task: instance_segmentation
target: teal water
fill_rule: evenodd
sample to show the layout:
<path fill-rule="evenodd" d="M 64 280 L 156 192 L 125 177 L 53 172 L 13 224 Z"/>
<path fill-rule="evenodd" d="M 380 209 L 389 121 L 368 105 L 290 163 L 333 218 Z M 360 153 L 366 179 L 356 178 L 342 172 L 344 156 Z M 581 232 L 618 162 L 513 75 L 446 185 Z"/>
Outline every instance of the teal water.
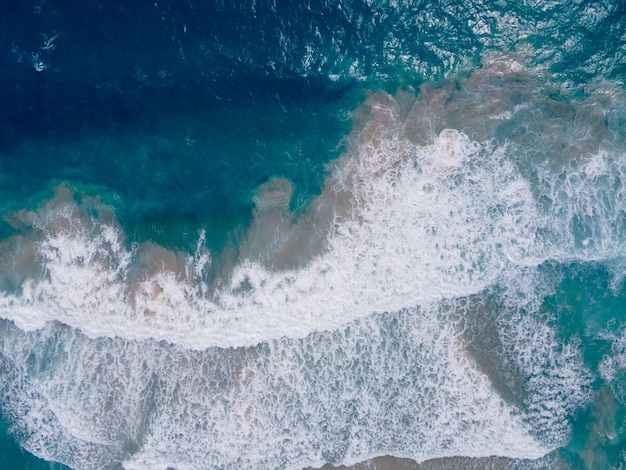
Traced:
<path fill-rule="evenodd" d="M 34 468 L 318 468 L 326 464 L 349 465 L 386 455 L 444 466 L 467 458 L 504 468 L 623 468 L 626 464 L 626 8 L 623 2 L 398 1 L 138 2 L 128 5 L 50 0 L 46 2 L 0 2 L 0 468 Z"/>

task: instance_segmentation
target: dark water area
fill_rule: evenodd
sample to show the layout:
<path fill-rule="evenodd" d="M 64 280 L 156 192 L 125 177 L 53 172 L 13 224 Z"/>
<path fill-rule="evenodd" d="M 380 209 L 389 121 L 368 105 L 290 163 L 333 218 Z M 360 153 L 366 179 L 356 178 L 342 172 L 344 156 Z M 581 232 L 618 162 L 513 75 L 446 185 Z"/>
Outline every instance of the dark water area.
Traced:
<path fill-rule="evenodd" d="M 119 215 L 132 232 L 164 220 L 179 219 L 194 234 L 198 228 L 190 220 L 207 219 L 223 234 L 246 221 L 252 208 L 250 201 L 251 190 L 273 176 L 287 176 L 295 185 L 294 206 L 302 205 L 311 195 L 319 192 L 327 159 L 339 155 L 343 137 L 349 127 L 348 117 L 337 104 L 349 100 L 344 89 L 323 89 L 302 78 L 282 79 L 276 82 L 265 79 L 242 78 L 207 94 L 206 89 L 186 90 L 171 89 L 139 90 L 132 94 L 95 96 L 90 92 L 81 97 L 76 92 L 59 108 L 54 101 L 37 101 L 45 110 L 27 110 L 23 116 L 10 119 L 12 125 L 4 127 L 6 152 L 19 158 L 7 158 L 3 166 L 7 181 L 8 199 L 16 199 L 12 192 L 22 196 L 36 185 L 43 187 L 50 181 L 74 180 L 83 184 L 102 185 L 119 197 L 115 203 Z M 224 242 L 216 232 L 214 237 L 217 249 Z M 160 238 L 153 230 L 151 236 Z"/>

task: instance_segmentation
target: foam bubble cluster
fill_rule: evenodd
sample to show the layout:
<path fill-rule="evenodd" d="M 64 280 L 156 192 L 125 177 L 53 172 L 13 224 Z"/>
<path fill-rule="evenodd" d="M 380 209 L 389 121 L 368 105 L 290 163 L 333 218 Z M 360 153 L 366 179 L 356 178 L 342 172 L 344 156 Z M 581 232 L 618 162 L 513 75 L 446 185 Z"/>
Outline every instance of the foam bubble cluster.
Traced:
<path fill-rule="evenodd" d="M 299 468 L 331 462 L 353 462 L 385 453 L 423 459 L 459 455 L 478 457 L 496 454 L 527 458 L 542 456 L 548 450 L 530 435 L 528 424 L 492 390 L 489 380 L 459 348 L 459 336 L 445 316 L 433 311 L 410 311 L 369 319 L 333 333 L 313 334 L 303 339 L 274 340 L 254 348 L 190 350 L 153 341 L 127 341 L 117 338 L 88 339 L 75 329 L 51 325 L 28 334 L 4 322 L 5 350 L 23 367 L 14 367 L 24 378 L 13 395 L 23 398 L 25 389 L 37 389 L 26 406 L 12 408 L 17 421 L 26 423 L 35 439 L 22 442 L 26 447 L 38 453 L 42 444 L 47 456 L 79 468 L 100 468 L 105 457 L 128 468 L 187 468 L 208 467 L 239 468 Z M 5 374 L 4 390 L 14 382 Z M 62 442 L 48 449 L 45 441 Z M 35 405 L 44 409 L 34 419 Z"/>

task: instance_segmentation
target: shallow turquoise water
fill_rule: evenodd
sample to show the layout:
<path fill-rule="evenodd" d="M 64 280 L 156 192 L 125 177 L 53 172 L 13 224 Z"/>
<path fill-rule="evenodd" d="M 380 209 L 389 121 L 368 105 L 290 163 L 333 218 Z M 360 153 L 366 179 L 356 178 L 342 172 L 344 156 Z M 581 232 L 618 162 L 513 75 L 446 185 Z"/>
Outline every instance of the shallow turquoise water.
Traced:
<path fill-rule="evenodd" d="M 354 463 L 386 454 L 421 461 L 443 457 L 508 457 L 512 467 L 620 468 L 626 464 L 626 174 L 625 13 L 623 2 L 268 2 L 141 2 L 115 7 L 95 1 L 0 2 L 0 212 L 0 378 L 2 425 L 0 452 L 7 468 L 296 468 Z"/>

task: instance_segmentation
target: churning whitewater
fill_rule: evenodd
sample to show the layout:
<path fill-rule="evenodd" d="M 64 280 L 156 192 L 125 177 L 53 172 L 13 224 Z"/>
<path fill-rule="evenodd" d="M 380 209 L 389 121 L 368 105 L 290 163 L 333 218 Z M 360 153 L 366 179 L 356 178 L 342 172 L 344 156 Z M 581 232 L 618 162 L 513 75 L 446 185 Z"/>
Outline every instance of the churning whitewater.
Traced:
<path fill-rule="evenodd" d="M 598 82 L 587 96 L 566 100 L 549 81 L 546 70 L 526 66 L 523 53 L 491 54 L 472 75 L 395 93 L 373 92 L 353 114 L 353 130 L 346 138 L 345 153 L 329 166 L 321 192 L 303 207 L 293 209 L 291 181 L 274 177 L 255 190 L 252 220 L 233 248 L 211 253 L 200 230 L 195 251 L 189 253 L 150 242 L 134 242 L 107 203 L 64 182 L 57 185 L 52 198 L 37 208 L 18 210 L 6 216 L 15 233 L 1 242 L 0 305 L 2 411 L 23 447 L 36 455 L 77 468 L 295 468 L 357 462 L 384 454 L 421 460 L 453 456 L 537 459 L 566 444 L 572 433 L 571 417 L 592 403 L 594 377 L 575 339 L 563 340 L 542 303 L 565 278 L 559 267 L 577 262 L 612 265 L 612 287 L 619 289 L 625 275 L 623 256 L 626 245 L 626 154 L 623 147 L 624 93 L 611 82 Z M 623 366 L 615 354 L 602 362 L 607 381 Z"/>

